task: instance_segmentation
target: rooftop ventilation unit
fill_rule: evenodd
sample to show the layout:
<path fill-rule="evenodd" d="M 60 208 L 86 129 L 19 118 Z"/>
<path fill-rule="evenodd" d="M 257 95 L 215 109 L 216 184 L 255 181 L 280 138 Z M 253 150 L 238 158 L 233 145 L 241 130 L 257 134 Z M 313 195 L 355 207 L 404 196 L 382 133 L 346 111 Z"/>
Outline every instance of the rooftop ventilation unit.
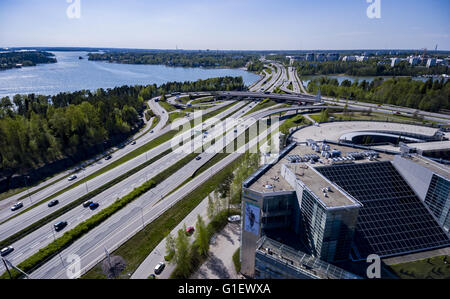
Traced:
<path fill-rule="evenodd" d="M 270 190 L 274 189 L 274 186 L 269 184 L 267 184 L 263 187 L 266 189 Z"/>

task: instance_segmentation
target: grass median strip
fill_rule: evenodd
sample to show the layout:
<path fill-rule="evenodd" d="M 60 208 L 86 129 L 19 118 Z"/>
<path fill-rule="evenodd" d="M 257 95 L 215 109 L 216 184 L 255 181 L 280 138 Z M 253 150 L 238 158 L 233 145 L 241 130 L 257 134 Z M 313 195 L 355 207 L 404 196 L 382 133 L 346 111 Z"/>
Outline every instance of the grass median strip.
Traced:
<path fill-rule="evenodd" d="M 268 108 L 273 106 L 277 104 L 277 103 L 273 101 L 268 98 L 266 99 L 265 99 L 261 102 L 257 104 L 254 108 L 247 112 L 244 116 L 247 116 L 251 114 L 260 110 Z"/>
<path fill-rule="evenodd" d="M 114 203 L 80 224 L 66 233 L 61 237 L 52 242 L 32 256 L 16 266 L 27 274 L 35 270 L 44 263 L 53 257 L 57 255 L 57 253 L 66 248 L 91 230 L 99 225 L 115 213 L 156 186 L 177 171 L 183 166 L 193 160 L 199 154 L 195 153 L 192 153 L 157 175 L 139 187 L 135 188 L 132 192 L 118 200 Z M 13 278 L 17 278 L 22 275 L 18 272 L 14 270 L 11 273 Z M 5 279 L 9 277 L 7 273 L 4 273 L 0 278 Z"/>

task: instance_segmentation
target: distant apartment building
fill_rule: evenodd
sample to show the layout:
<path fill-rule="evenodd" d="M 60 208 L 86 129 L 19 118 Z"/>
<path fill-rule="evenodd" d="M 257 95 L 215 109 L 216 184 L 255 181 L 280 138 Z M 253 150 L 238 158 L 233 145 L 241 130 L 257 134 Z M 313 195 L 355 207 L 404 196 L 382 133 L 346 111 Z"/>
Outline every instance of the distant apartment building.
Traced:
<path fill-rule="evenodd" d="M 315 61 L 320 62 L 325 62 L 326 60 L 326 55 L 323 53 L 320 53 L 316 54 L 316 56 Z"/>
<path fill-rule="evenodd" d="M 410 57 L 409 59 L 409 63 L 411 66 L 415 66 L 419 64 L 421 60 L 420 57 Z"/>
<path fill-rule="evenodd" d="M 427 65 L 426 63 L 427 68 L 428 68 L 432 67 L 436 65 L 436 59 L 434 58 L 429 58 L 427 61 Z"/>
<path fill-rule="evenodd" d="M 391 61 L 391 67 L 395 67 L 401 60 L 398 58 L 392 58 Z"/>
<path fill-rule="evenodd" d="M 243 183 L 242 206 L 241 257 L 241 273 L 254 278 L 324 278 L 323 267 L 318 266 L 315 276 L 311 271 L 305 273 L 302 269 L 313 270 L 301 261 L 316 260 L 316 265 L 330 265 L 351 260 L 363 261 L 372 253 L 384 258 L 450 246 L 450 239 L 448 233 L 449 187 L 449 168 L 436 169 L 431 167 L 432 161 L 420 162 L 421 157 L 411 158 L 338 144 L 308 140 L 307 143 L 292 143 L 282 151 L 274 163 L 266 165 L 253 174 Z M 415 181 L 425 178 L 415 187 Z"/>
<path fill-rule="evenodd" d="M 305 57 L 305 60 L 308 61 L 315 61 L 315 54 L 313 53 L 307 53 Z"/>
<path fill-rule="evenodd" d="M 327 56 L 327 61 L 338 61 L 340 56 L 339 55 L 338 53 L 328 53 Z"/>
<path fill-rule="evenodd" d="M 370 59 L 366 56 L 356 56 L 356 61 L 361 62 L 369 61 L 367 60 Z"/>
<path fill-rule="evenodd" d="M 344 62 L 357 61 L 357 60 L 356 56 L 344 56 L 342 60 Z"/>

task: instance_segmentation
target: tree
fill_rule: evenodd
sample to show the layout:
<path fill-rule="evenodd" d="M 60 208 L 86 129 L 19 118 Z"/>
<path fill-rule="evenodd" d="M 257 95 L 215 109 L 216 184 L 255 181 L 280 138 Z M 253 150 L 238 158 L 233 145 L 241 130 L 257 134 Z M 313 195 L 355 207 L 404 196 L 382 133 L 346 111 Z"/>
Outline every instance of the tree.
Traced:
<path fill-rule="evenodd" d="M 220 196 L 220 198 L 225 198 L 229 196 L 230 190 L 230 186 L 233 180 L 233 174 L 231 173 L 225 177 L 223 181 L 219 183 L 218 189 L 217 189 Z"/>
<path fill-rule="evenodd" d="M 166 255 L 173 258 L 174 254 L 175 256 L 176 249 L 176 245 L 175 240 L 171 234 L 170 232 L 169 234 L 166 238 Z M 170 262 L 173 262 L 173 259 L 170 259 Z"/>
<path fill-rule="evenodd" d="M 210 195 L 208 195 L 208 199 L 207 214 L 208 217 L 211 221 L 215 216 L 215 204 L 213 198 L 210 193 Z"/>
<path fill-rule="evenodd" d="M 189 272 L 190 268 L 189 242 L 188 238 L 186 234 L 186 227 L 187 226 L 183 225 L 183 229 L 178 230 L 176 241 L 175 239 L 176 249 L 174 259 L 177 268 L 182 276 L 187 276 Z"/>
<path fill-rule="evenodd" d="M 205 256 L 208 254 L 209 246 L 209 240 L 207 228 L 205 224 L 205 223 L 200 215 L 199 214 L 197 218 L 196 231 L 196 240 L 195 242 L 197 243 L 199 252 L 198 252 L 200 255 Z"/>
<path fill-rule="evenodd" d="M 324 111 L 323 109 L 320 115 L 319 122 L 325 122 L 329 120 L 329 111 L 328 109 L 324 109 Z"/>

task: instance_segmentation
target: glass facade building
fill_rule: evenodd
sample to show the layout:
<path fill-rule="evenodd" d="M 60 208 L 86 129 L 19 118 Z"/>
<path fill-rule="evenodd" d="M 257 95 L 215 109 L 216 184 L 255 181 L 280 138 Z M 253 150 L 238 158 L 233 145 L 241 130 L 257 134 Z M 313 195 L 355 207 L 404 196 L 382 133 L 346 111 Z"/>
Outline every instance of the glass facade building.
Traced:
<path fill-rule="evenodd" d="M 450 181 L 443 178 L 434 174 L 431 180 L 429 189 L 425 198 L 425 202 L 436 218 L 445 231 L 448 233 L 450 229 Z"/>

